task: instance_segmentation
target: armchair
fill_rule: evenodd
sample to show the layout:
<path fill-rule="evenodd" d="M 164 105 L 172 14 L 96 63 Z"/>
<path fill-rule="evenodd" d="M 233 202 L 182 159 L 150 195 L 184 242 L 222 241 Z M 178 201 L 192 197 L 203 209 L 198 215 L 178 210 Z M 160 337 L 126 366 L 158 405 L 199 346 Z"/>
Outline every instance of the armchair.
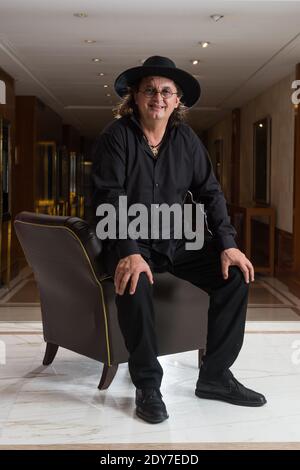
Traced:
<path fill-rule="evenodd" d="M 74 217 L 56 216 L 26 212 L 22 212 L 16 216 L 14 224 L 17 235 L 26 257 L 28 264 L 32 267 L 40 294 L 44 340 L 47 344 L 43 364 L 48 365 L 52 363 L 60 346 L 103 363 L 102 374 L 98 388 L 105 389 L 109 387 L 116 373 L 119 364 L 128 361 L 128 355 L 118 323 L 113 279 L 105 273 L 102 257 L 102 244 L 85 220 Z M 168 273 L 155 273 L 154 296 L 159 355 L 163 355 L 192 350 L 199 350 L 199 362 L 205 346 L 207 323 L 208 295 L 186 282 L 178 279 Z"/>

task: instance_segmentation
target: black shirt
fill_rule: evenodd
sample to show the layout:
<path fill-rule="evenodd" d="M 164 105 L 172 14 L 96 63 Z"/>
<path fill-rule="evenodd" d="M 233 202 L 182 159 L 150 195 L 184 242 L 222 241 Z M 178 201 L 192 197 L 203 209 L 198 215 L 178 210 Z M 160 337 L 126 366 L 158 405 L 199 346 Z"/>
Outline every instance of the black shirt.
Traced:
<path fill-rule="evenodd" d="M 208 225 L 215 241 L 217 249 L 221 251 L 227 248 L 236 247 L 234 239 L 236 233 L 230 222 L 227 211 L 225 198 L 218 182 L 215 177 L 207 151 L 194 131 L 185 123 L 175 124 L 168 123 L 157 158 L 155 158 L 145 138 L 137 116 L 133 115 L 115 120 L 104 129 L 96 143 L 93 156 L 92 177 L 94 187 L 93 194 L 93 209 L 96 213 L 96 207 L 103 203 L 113 204 L 118 215 L 119 196 L 127 196 L 128 206 L 135 203 L 142 203 L 148 208 L 149 214 L 151 204 L 158 204 L 166 203 L 170 205 L 177 203 L 183 204 L 187 191 L 191 191 L 195 201 L 204 204 Z M 125 240 L 106 240 L 109 249 L 116 249 L 120 258 L 133 254 L 139 253 L 149 258 L 152 250 L 165 255 L 172 261 L 173 256 L 178 240 L 140 239 L 134 240 L 129 238 Z"/>

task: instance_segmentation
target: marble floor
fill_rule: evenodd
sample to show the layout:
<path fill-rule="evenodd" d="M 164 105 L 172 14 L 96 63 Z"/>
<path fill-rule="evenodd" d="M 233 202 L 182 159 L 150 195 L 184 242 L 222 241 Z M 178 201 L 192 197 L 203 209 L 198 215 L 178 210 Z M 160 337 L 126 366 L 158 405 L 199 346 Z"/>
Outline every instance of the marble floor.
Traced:
<path fill-rule="evenodd" d="M 19 446 L 70 446 L 74 448 L 121 445 L 132 446 L 146 445 L 150 448 L 159 448 L 177 445 L 181 448 L 252 448 L 256 446 L 279 448 L 285 447 L 300 448 L 300 299 L 291 294 L 287 287 L 276 279 L 264 277 L 256 281 L 251 287 L 248 315 L 244 345 L 238 359 L 232 369 L 237 378 L 247 386 L 266 394 L 268 404 L 261 408 L 244 408 L 220 402 L 200 399 L 193 394 L 197 375 L 197 355 L 195 351 L 162 357 L 161 362 L 165 372 L 162 391 L 170 416 L 164 423 L 155 426 L 145 423 L 135 416 L 134 393 L 126 365 L 121 365 L 109 390 L 101 391 L 97 389 L 102 365 L 97 362 L 60 348 L 52 366 L 42 366 L 45 345 L 43 340 L 38 297 L 32 276 L 28 276 L 2 297 L 0 303 L 0 448 L 15 448 Z"/>

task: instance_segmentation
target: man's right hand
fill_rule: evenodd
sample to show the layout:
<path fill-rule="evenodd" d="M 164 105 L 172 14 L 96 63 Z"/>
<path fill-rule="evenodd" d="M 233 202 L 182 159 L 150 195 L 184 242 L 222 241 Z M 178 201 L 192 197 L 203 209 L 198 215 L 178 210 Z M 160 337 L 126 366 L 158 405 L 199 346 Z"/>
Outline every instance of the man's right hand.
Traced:
<path fill-rule="evenodd" d="M 115 271 L 114 282 L 116 294 L 123 295 L 128 282 L 131 277 L 130 289 L 129 293 L 134 295 L 136 288 L 140 273 L 144 271 L 147 275 L 151 284 L 154 282 L 152 273 L 148 263 L 144 260 L 142 256 L 138 254 L 134 254 L 121 259 L 118 264 Z"/>

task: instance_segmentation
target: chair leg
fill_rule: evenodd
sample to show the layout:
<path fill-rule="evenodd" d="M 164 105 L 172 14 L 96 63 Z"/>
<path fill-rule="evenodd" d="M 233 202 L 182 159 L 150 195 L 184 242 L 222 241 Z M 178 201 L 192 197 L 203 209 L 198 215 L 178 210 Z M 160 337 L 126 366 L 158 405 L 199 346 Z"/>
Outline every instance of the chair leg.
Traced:
<path fill-rule="evenodd" d="M 46 348 L 46 349 L 43 361 L 43 365 L 50 365 L 53 361 L 55 357 L 59 346 L 51 343 L 47 343 Z"/>
<path fill-rule="evenodd" d="M 202 363 L 202 357 L 204 356 L 205 350 L 206 349 L 199 349 L 198 352 L 198 367 L 200 370 Z"/>
<path fill-rule="evenodd" d="M 110 385 L 114 378 L 118 368 L 118 364 L 109 366 L 106 364 L 104 364 L 102 373 L 100 381 L 98 388 L 101 390 L 107 389 Z"/>

